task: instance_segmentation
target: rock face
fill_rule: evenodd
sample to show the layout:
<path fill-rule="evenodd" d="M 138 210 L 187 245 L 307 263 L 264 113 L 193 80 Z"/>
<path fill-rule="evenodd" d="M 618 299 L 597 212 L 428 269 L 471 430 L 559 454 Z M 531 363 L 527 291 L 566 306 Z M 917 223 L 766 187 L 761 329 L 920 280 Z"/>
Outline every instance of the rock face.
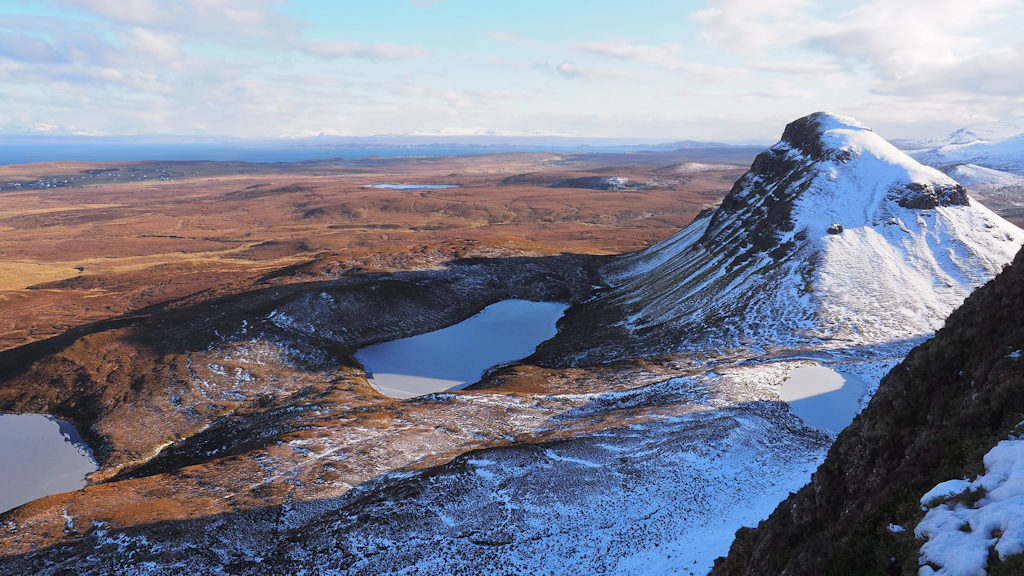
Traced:
<path fill-rule="evenodd" d="M 578 354 L 581 363 L 613 359 L 616 355 L 657 354 L 720 348 L 817 346 L 831 349 L 919 339 L 931 333 L 972 290 L 996 274 L 1020 247 L 1024 233 L 976 202 L 970 202 L 963 187 L 936 169 L 922 166 L 854 119 L 818 112 L 790 123 L 778 143 L 761 153 L 715 211 L 703 214 L 679 233 L 643 251 L 622 258 L 606 270 L 611 290 L 565 319 L 568 333 L 574 319 L 582 326 L 594 318 L 618 318 L 620 348 L 595 340 L 590 351 Z"/>
<path fill-rule="evenodd" d="M 717 562 L 714 575 L 802 574 L 917 574 L 920 542 L 914 541 L 913 528 L 924 516 L 918 500 L 935 485 L 952 478 L 972 477 L 981 472 L 982 455 L 1024 422 L 1024 340 L 1024 250 L 1007 270 L 975 292 L 947 321 L 933 339 L 915 349 L 885 377 L 870 404 L 840 436 L 810 484 L 782 503 L 757 529 L 740 529 L 728 557 Z M 990 557 L 988 574 L 1019 574 L 1023 564 L 1012 556 L 1004 563 Z M 906 531 L 888 529 L 889 525 L 905 527 Z"/>

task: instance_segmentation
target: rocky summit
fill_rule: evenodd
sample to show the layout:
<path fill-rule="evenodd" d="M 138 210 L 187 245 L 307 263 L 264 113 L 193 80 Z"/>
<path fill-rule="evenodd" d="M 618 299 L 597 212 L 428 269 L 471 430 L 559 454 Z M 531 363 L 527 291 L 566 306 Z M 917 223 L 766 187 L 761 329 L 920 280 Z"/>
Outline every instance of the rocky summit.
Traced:
<path fill-rule="evenodd" d="M 568 317 L 584 323 L 596 316 L 613 318 L 620 329 L 617 341 L 596 340 L 576 351 L 581 362 L 624 354 L 651 354 L 731 348 L 779 349 L 796 347 L 841 348 L 915 339 L 930 334 L 971 291 L 998 272 L 1012 258 L 1024 239 L 1021 230 L 967 197 L 963 187 L 938 170 L 920 164 L 852 118 L 819 112 L 789 123 L 778 143 L 761 153 L 716 210 L 706 212 L 679 233 L 647 249 L 619 259 L 605 270 L 610 290 Z"/>

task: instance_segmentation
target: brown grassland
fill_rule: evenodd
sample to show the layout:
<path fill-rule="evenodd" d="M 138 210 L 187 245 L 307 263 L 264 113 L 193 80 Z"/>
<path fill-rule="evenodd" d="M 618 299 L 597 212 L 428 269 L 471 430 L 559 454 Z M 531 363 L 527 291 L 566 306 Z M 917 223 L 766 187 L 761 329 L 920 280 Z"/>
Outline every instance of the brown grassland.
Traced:
<path fill-rule="evenodd" d="M 71 327 L 116 316 L 160 302 L 208 291 L 221 294 L 244 290 L 252 280 L 280 268 L 316 259 L 335 260 L 365 269 L 395 269 L 496 251 L 540 255 L 566 253 L 606 254 L 635 250 L 674 233 L 704 208 L 717 204 L 742 168 L 683 173 L 666 166 L 627 164 L 611 168 L 585 158 L 523 153 L 464 157 L 397 159 L 344 164 L 137 163 L 133 164 L 51 163 L 0 167 L 0 183 L 25 183 L 24 188 L 0 191 L 0 351 L 59 334 Z M 559 179 L 595 174 L 623 176 L 646 184 L 639 189 L 616 191 L 548 187 Z M 33 180 L 114 170 L 117 175 L 142 174 L 132 179 L 85 178 L 67 187 L 26 189 Z M 410 191 L 364 188 L 371 183 L 455 184 L 459 188 Z"/>

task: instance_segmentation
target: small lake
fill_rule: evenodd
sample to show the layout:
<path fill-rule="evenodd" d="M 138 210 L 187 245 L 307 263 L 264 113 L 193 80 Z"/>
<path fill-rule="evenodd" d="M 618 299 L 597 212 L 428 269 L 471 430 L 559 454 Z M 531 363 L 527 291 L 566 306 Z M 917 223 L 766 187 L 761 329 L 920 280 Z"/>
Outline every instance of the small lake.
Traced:
<path fill-rule="evenodd" d="M 86 485 L 86 475 L 98 469 L 88 447 L 71 424 L 43 414 L 0 414 L 0 476 L 0 513 L 44 496 L 80 489 Z"/>
<path fill-rule="evenodd" d="M 382 183 L 380 184 L 371 184 L 363 186 L 365 188 L 399 190 L 425 190 L 446 189 L 459 188 L 459 185 L 437 184 L 394 184 Z"/>
<path fill-rule="evenodd" d="M 564 303 L 505 300 L 489 306 L 476 315 L 460 323 L 437 331 L 369 346 L 354 354 L 367 370 L 370 382 L 380 393 L 397 398 L 406 398 L 463 387 L 476 382 L 487 369 L 499 364 L 521 359 L 532 354 L 538 345 L 556 334 L 556 323 L 568 306 Z"/>
<path fill-rule="evenodd" d="M 860 408 L 860 400 L 866 392 L 866 385 L 860 378 L 848 374 L 844 375 L 827 368 L 819 366 L 795 368 L 781 388 L 782 399 L 789 404 L 792 411 L 810 425 L 819 428 L 838 433 L 850 424 Z"/>

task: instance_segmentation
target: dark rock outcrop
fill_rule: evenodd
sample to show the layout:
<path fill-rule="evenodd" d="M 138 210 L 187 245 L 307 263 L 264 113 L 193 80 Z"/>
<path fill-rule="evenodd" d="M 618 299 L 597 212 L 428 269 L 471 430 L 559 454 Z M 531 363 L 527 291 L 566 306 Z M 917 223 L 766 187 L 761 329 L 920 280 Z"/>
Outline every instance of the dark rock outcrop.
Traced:
<path fill-rule="evenodd" d="M 936 186 L 917 183 L 910 183 L 901 189 L 893 191 L 899 205 L 904 208 L 925 209 L 931 209 L 939 206 L 970 205 L 966 190 L 961 184 Z"/>
<path fill-rule="evenodd" d="M 933 339 L 916 348 L 885 377 L 871 403 L 840 436 L 810 484 L 779 505 L 775 512 L 755 529 L 740 530 L 727 558 L 718 560 L 712 575 L 917 574 L 919 544 L 912 531 L 923 514 L 918 499 L 941 481 L 978 475 L 984 454 L 1024 421 L 1024 361 L 1016 351 L 1024 349 L 1024 250 L 1004 272 L 970 296 Z M 989 565 L 990 573 L 1015 573 L 1012 568 Z M 901 532 L 887 529 L 890 524 L 907 528 Z"/>

